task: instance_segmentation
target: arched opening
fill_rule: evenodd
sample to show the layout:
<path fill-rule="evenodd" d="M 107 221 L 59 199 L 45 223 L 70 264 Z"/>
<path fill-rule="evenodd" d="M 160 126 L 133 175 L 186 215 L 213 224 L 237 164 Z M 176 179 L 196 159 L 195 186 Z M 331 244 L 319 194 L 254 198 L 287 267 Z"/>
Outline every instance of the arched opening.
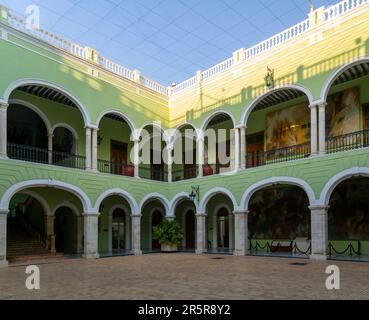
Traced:
<path fill-rule="evenodd" d="M 252 254 L 270 254 L 307 257 L 311 252 L 311 235 L 310 220 L 309 199 L 305 192 L 302 188 L 296 186 L 282 185 L 267 187 L 255 192 L 250 199 L 248 224 L 250 241 L 250 250 Z"/>
<path fill-rule="evenodd" d="M 160 199 L 151 198 L 146 201 L 141 208 L 142 215 L 141 228 L 141 243 L 142 251 L 147 253 L 156 252 L 160 252 L 161 246 L 157 240 L 153 239 L 153 228 L 161 223 L 165 219 L 166 215 L 166 210 L 163 204 Z"/>
<path fill-rule="evenodd" d="M 368 91 L 369 81 L 369 59 L 364 59 L 350 64 L 337 71 L 329 81 L 324 89 L 322 95 L 327 104 L 325 107 L 325 122 L 326 152 L 331 153 L 354 149 L 357 149 L 369 146 L 369 97 L 364 93 Z"/>
<path fill-rule="evenodd" d="M 196 209 L 194 203 L 188 199 L 183 198 L 176 204 L 174 213 L 177 221 L 181 225 L 183 236 L 182 242 L 180 248 L 181 252 L 182 251 L 194 252 L 196 248 Z"/>
<path fill-rule="evenodd" d="M 369 259 L 369 178 L 365 177 L 356 177 L 345 180 L 336 186 L 329 200 L 328 221 L 329 255 L 335 258 L 354 258 Z"/>
<path fill-rule="evenodd" d="M 267 93 L 257 99 L 248 107 L 244 116 L 244 122 L 246 126 L 246 167 L 251 168 L 281 162 L 295 160 L 307 157 L 311 155 L 310 135 L 311 137 L 310 127 L 311 123 L 309 106 L 311 97 L 306 94 L 303 90 L 293 86 L 276 89 Z"/>
<path fill-rule="evenodd" d="M 76 151 L 75 138 L 72 132 L 68 128 L 64 127 L 58 127 L 54 129 L 53 136 L 53 150 L 60 153 L 67 154 L 72 155 L 70 154 L 75 154 Z"/>
<path fill-rule="evenodd" d="M 85 169 L 85 154 L 77 155 L 76 150 L 75 139 L 71 139 L 71 136 L 67 126 L 78 132 L 78 136 L 84 136 L 85 131 L 84 127 L 90 123 L 89 118 L 86 112 L 75 100 L 61 90 L 55 88 L 46 84 L 28 84 L 24 82 L 19 82 L 19 86 L 15 87 L 9 88 L 5 96 L 9 99 L 8 120 L 7 126 L 8 138 L 8 153 L 10 158 L 32 162 L 36 162 L 80 169 Z M 66 125 L 61 128 L 57 127 L 53 132 L 52 128 L 48 119 L 56 119 Z M 85 150 L 84 146 L 81 146 L 80 150 Z"/>
<path fill-rule="evenodd" d="M 208 201 L 206 206 L 207 218 L 206 224 L 207 236 L 206 241 L 208 245 L 208 252 L 215 253 L 232 253 L 234 248 L 235 239 L 234 230 L 234 218 L 233 214 L 234 208 L 232 200 L 226 195 L 220 193 L 212 196 Z"/>
<path fill-rule="evenodd" d="M 48 253 L 44 243 L 40 239 L 45 232 L 44 218 L 46 214 L 45 209 L 37 199 L 25 193 L 19 193 L 12 198 L 10 204 L 10 211 L 8 215 L 7 226 L 7 257 L 10 263 L 26 259 L 33 255 L 43 255 Z"/>
<path fill-rule="evenodd" d="M 121 253 L 127 250 L 129 245 L 127 242 L 127 227 L 129 227 L 128 215 L 127 214 L 122 208 L 118 208 L 113 211 L 112 216 L 112 250 L 114 254 Z"/>
<path fill-rule="evenodd" d="M 119 112 L 111 112 L 104 115 L 98 122 L 99 129 L 98 136 L 98 159 L 97 163 L 99 172 L 134 177 L 134 170 L 133 157 L 131 160 L 132 149 L 134 144 L 131 140 L 131 135 L 134 128 L 129 120 Z"/>
<path fill-rule="evenodd" d="M 78 254 L 78 222 L 77 217 L 70 207 L 61 207 L 56 210 L 55 215 L 54 230 L 55 240 L 55 244 L 56 252 L 66 254 Z"/>
<path fill-rule="evenodd" d="M 155 125 L 146 125 L 141 132 L 140 141 L 140 150 L 139 154 L 141 161 L 139 168 L 139 176 L 142 178 L 159 181 L 168 181 L 168 156 L 166 151 L 167 143 L 164 133 L 162 129 Z"/>
<path fill-rule="evenodd" d="M 173 181 L 178 181 L 192 179 L 197 177 L 197 145 L 197 136 L 196 131 L 191 125 L 187 124 L 180 127 L 176 132 L 174 136 L 173 151 L 174 149 L 174 161 L 172 171 Z"/>
<path fill-rule="evenodd" d="M 235 124 L 233 119 L 228 113 L 218 112 L 206 122 L 204 126 L 204 142 L 205 146 L 204 155 L 204 167 L 203 172 L 204 176 L 229 172 L 235 167 L 234 129 Z"/>
<path fill-rule="evenodd" d="M 159 210 L 154 210 L 152 213 L 151 219 L 152 233 L 154 228 L 154 227 L 158 226 L 163 220 L 163 213 Z M 159 250 L 160 248 L 160 244 L 158 240 L 152 238 L 152 243 L 151 248 L 154 250 Z"/>
<path fill-rule="evenodd" d="M 84 247 L 84 219 L 80 212 L 86 212 L 90 206 L 89 201 L 82 192 L 80 193 L 71 186 L 67 190 L 67 185 L 56 181 L 53 188 L 45 187 L 47 182 L 40 180 L 33 183 L 23 182 L 8 189 L 1 200 L 0 204 L 2 208 L 9 208 L 8 220 L 6 234 L 8 240 L 7 245 L 7 254 L 6 258 L 11 262 L 34 260 L 56 259 L 66 255 L 83 253 Z M 50 208 L 50 203 L 60 203 L 53 208 Z"/>
<path fill-rule="evenodd" d="M 27 106 L 16 103 L 11 103 L 8 109 L 7 122 L 8 152 L 8 157 L 12 159 L 42 163 L 48 163 L 48 154 L 47 150 L 48 142 L 48 129 L 42 117 L 36 112 Z"/>

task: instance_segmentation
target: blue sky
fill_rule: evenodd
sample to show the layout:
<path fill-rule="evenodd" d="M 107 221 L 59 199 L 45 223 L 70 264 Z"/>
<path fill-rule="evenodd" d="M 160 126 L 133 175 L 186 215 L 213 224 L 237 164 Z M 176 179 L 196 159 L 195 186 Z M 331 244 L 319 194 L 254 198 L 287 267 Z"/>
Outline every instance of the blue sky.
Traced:
<path fill-rule="evenodd" d="M 199 70 L 204 70 L 230 57 L 233 52 L 243 47 L 247 48 L 305 19 L 309 11 L 309 0 L 140 0 L 36 0 L 32 1 L 22 0 L 0 0 L 0 3 L 12 9 L 14 13 L 24 17 L 27 5 L 35 4 L 39 6 L 41 14 L 41 27 L 79 44 L 97 49 L 102 55 L 131 69 L 139 69 L 145 75 L 167 86 L 173 82 L 179 83 L 194 75 Z M 326 6 L 337 3 L 339 0 L 313 0 L 315 7 Z"/>

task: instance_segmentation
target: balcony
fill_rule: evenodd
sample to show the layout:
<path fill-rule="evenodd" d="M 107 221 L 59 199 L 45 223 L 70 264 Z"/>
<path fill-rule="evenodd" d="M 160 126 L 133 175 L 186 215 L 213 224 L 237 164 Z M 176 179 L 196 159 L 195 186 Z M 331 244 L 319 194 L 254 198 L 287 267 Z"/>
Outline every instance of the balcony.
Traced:
<path fill-rule="evenodd" d="M 52 165 L 57 166 L 71 168 L 85 170 L 85 157 L 77 155 L 64 153 L 55 151 L 49 151 L 45 149 L 16 144 L 8 143 L 7 147 L 8 157 L 11 159 L 30 162 L 37 163 Z"/>

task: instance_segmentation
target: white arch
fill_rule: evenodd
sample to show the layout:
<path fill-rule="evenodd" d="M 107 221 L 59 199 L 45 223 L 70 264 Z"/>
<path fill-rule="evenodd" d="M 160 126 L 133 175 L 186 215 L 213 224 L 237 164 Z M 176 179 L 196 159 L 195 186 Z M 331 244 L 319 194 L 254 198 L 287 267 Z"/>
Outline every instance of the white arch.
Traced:
<path fill-rule="evenodd" d="M 218 109 L 206 117 L 201 127 L 201 132 L 205 132 L 208 126 L 212 119 L 218 115 L 223 114 L 225 114 L 229 116 L 233 124 L 233 127 L 236 127 L 236 122 L 234 116 L 229 111 L 222 109 Z"/>
<path fill-rule="evenodd" d="M 48 216 L 52 214 L 52 212 L 48 203 L 42 196 L 35 192 L 30 190 L 24 190 L 19 193 L 25 195 L 26 195 L 36 199 L 41 205 L 44 211 L 45 216 Z"/>
<path fill-rule="evenodd" d="M 3 98 L 6 102 L 9 101 L 10 96 L 14 90 L 20 87 L 27 85 L 40 85 L 54 89 L 68 96 L 77 106 L 81 113 L 83 117 L 85 126 L 90 125 L 91 119 L 88 111 L 86 107 L 81 103 L 79 99 L 63 87 L 51 82 L 38 79 L 28 78 L 30 79 L 23 79 L 17 80 L 10 84 L 5 91 Z"/>
<path fill-rule="evenodd" d="M 98 212 L 101 204 L 106 198 L 116 195 L 124 198 L 129 204 L 131 209 L 131 213 L 134 214 L 140 214 L 139 208 L 136 201 L 132 195 L 128 192 L 122 189 L 118 188 L 114 188 L 106 191 L 100 195 L 95 204 L 94 209 L 95 212 Z"/>
<path fill-rule="evenodd" d="M 71 184 L 55 180 L 49 179 L 51 180 L 45 179 L 37 179 L 25 181 L 12 185 L 3 195 L 0 201 L 0 210 L 8 210 L 10 201 L 15 194 L 29 188 L 42 187 L 49 187 L 64 190 L 72 193 L 80 199 L 82 203 L 84 214 L 87 214 L 95 212 L 92 208 L 91 203 L 86 193 L 79 188 Z"/>
<path fill-rule="evenodd" d="M 209 200 L 214 196 L 218 194 L 222 194 L 228 196 L 229 198 L 232 202 L 234 211 L 238 211 L 238 204 L 236 199 L 234 196 L 228 189 L 220 187 L 216 187 L 208 191 L 204 196 L 200 202 L 199 206 L 198 207 L 198 214 L 206 214 L 206 207 Z"/>
<path fill-rule="evenodd" d="M 66 123 L 57 123 L 52 128 L 51 127 L 50 134 L 53 134 L 56 129 L 59 128 L 64 128 L 70 131 L 72 134 L 76 143 L 77 140 L 79 140 L 79 137 L 77 132 L 73 127 Z"/>
<path fill-rule="evenodd" d="M 20 99 L 10 99 L 8 103 L 11 104 L 18 104 L 30 109 L 34 112 L 41 118 L 45 125 L 47 130 L 47 134 L 51 132 L 51 125 L 46 115 L 37 107 L 31 103 Z"/>
<path fill-rule="evenodd" d="M 369 56 L 363 56 L 365 57 L 358 58 L 350 62 L 349 62 L 342 66 L 336 69 L 326 81 L 321 92 L 320 99 L 322 102 L 326 101 L 330 90 L 334 82 L 340 74 L 341 74 L 347 70 L 354 66 L 362 63 L 369 62 Z"/>
<path fill-rule="evenodd" d="M 249 203 L 252 196 L 258 191 L 262 189 L 270 186 L 281 185 L 285 184 L 286 185 L 290 185 L 297 186 L 303 189 L 308 197 L 310 205 L 316 204 L 316 199 L 315 194 L 313 190 L 309 184 L 305 181 L 301 179 L 292 177 L 273 177 L 256 183 L 252 185 L 245 191 L 241 200 L 240 207 L 242 211 L 248 211 L 249 207 Z"/>
<path fill-rule="evenodd" d="M 175 210 L 178 204 L 183 200 L 191 200 L 188 193 L 184 192 L 182 192 L 178 194 L 171 200 L 170 204 L 170 208 L 168 216 L 175 216 Z M 195 203 L 193 203 L 196 210 L 197 210 L 197 204 Z"/>
<path fill-rule="evenodd" d="M 334 190 L 339 184 L 348 179 L 355 177 L 369 177 L 369 168 L 367 167 L 353 167 L 355 168 L 348 169 L 341 172 L 336 175 L 330 179 L 324 187 L 322 191 L 320 196 L 319 203 L 321 205 L 328 206 L 332 194 Z"/>
<path fill-rule="evenodd" d="M 116 109 L 110 109 L 103 111 L 98 117 L 96 121 L 96 126 L 99 127 L 102 120 L 105 116 L 109 114 L 113 114 L 122 118 L 127 123 L 130 128 L 132 133 L 136 132 L 136 126 L 133 121 L 127 115 L 120 111 Z"/>
<path fill-rule="evenodd" d="M 66 201 L 61 203 L 57 205 L 56 205 L 52 211 L 52 216 L 56 216 L 55 215 L 58 209 L 65 207 L 70 209 L 74 214 L 76 216 L 80 216 L 80 214 L 78 208 L 72 203 L 68 201 Z"/>
<path fill-rule="evenodd" d="M 177 127 L 172 130 L 172 134 L 169 137 L 170 140 L 172 144 L 174 143 L 177 136 L 184 127 L 188 126 L 192 128 L 194 132 L 194 136 L 192 137 L 193 136 L 186 135 L 186 131 L 182 136 L 186 138 L 193 138 L 197 140 L 199 135 L 198 130 L 192 123 L 187 122 L 177 126 Z"/>
<path fill-rule="evenodd" d="M 304 93 L 307 97 L 309 101 L 309 105 L 310 103 L 311 105 L 314 100 L 313 96 L 309 89 L 304 86 L 295 84 L 291 84 L 287 85 L 283 85 L 267 91 L 258 97 L 253 100 L 246 108 L 244 113 L 241 119 L 241 124 L 247 127 L 247 123 L 250 115 L 253 110 L 257 105 L 257 104 L 265 98 L 274 93 L 286 89 L 293 89 L 298 90 Z"/>
<path fill-rule="evenodd" d="M 155 127 L 160 130 L 161 134 L 162 134 L 163 138 L 167 145 L 170 144 L 170 138 L 166 133 L 164 129 L 159 123 L 153 122 L 152 123 L 148 123 L 143 125 L 140 129 L 136 130 L 136 136 L 139 137 L 142 135 L 142 131 L 147 127 L 151 127 L 149 126 Z"/>
<path fill-rule="evenodd" d="M 158 200 L 163 204 L 165 211 L 165 212 L 169 217 L 170 209 L 170 203 L 162 194 L 158 193 L 151 193 L 147 195 L 141 200 L 139 207 L 140 209 L 140 213 L 142 213 L 145 205 L 146 205 L 146 203 L 152 200 Z"/>

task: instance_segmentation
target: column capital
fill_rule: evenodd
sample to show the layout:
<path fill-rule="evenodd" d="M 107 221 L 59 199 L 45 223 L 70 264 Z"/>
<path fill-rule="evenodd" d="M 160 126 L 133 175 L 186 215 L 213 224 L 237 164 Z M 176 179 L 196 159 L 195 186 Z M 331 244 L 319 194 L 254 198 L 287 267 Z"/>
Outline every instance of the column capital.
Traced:
<path fill-rule="evenodd" d="M 243 124 L 242 124 L 235 126 L 234 129 L 247 129 L 247 126 Z"/>
<path fill-rule="evenodd" d="M 320 211 L 324 210 L 326 211 L 331 207 L 328 205 L 320 204 L 317 204 L 309 206 L 309 209 L 312 211 Z"/>
<path fill-rule="evenodd" d="M 251 212 L 248 210 L 234 210 L 233 213 L 235 215 L 247 215 Z"/>
<path fill-rule="evenodd" d="M 8 215 L 8 214 L 10 211 L 11 210 L 5 209 L 0 209 L 0 215 Z"/>
<path fill-rule="evenodd" d="M 1 109 L 5 109 L 5 110 L 9 107 L 9 103 L 5 102 L 7 101 L 1 100 L 0 101 L 0 107 Z"/>
<path fill-rule="evenodd" d="M 99 127 L 95 125 L 86 125 L 85 128 L 86 129 L 94 130 L 99 131 Z"/>
<path fill-rule="evenodd" d="M 86 216 L 93 217 L 98 217 L 102 214 L 98 212 L 86 212 L 81 214 L 83 215 L 81 216 L 88 217 Z"/>
<path fill-rule="evenodd" d="M 207 214 L 205 213 L 196 213 L 196 217 L 207 217 Z"/>
<path fill-rule="evenodd" d="M 328 103 L 325 101 L 315 101 L 313 102 L 309 105 L 309 107 L 310 109 L 317 108 L 321 109 L 326 107 Z"/>
<path fill-rule="evenodd" d="M 143 215 L 140 213 L 134 213 L 136 214 L 131 214 L 131 217 L 134 218 L 142 218 Z"/>

